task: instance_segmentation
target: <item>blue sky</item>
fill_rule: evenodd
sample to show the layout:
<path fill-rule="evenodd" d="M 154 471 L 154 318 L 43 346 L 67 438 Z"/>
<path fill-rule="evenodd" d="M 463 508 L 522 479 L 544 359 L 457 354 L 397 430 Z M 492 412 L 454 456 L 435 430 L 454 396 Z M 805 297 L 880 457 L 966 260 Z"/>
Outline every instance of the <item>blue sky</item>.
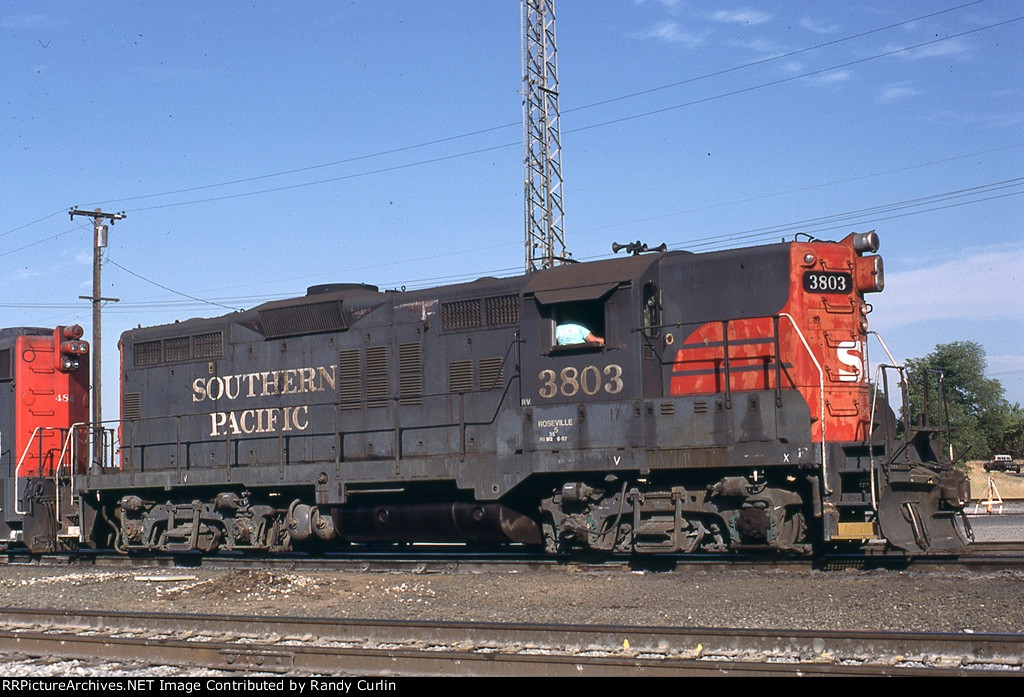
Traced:
<path fill-rule="evenodd" d="M 111 230 L 102 294 L 122 300 L 104 308 L 105 385 L 116 385 L 115 337 L 128 328 L 208 315 L 302 293 L 309 284 L 346 281 L 415 288 L 522 271 L 523 248 L 520 7 L 518 0 L 358 0 L 351 2 L 63 2 L 4 0 L 0 5 L 0 155 L 2 159 L 0 265 L 6 281 L 0 326 L 81 323 L 89 333 L 91 280 L 91 225 L 66 213 L 71 206 L 128 213 Z M 607 257 L 612 242 L 637 240 L 697 251 L 776 241 L 802 231 L 827 239 L 874 228 L 881 237 L 887 284 L 870 319 L 899 359 L 926 355 L 939 343 L 965 339 L 981 343 L 1010 400 L 1024 403 L 1024 233 L 1024 47 L 1024 4 L 1007 0 L 849 3 L 586 0 L 557 0 L 566 244 L 577 259 Z"/>

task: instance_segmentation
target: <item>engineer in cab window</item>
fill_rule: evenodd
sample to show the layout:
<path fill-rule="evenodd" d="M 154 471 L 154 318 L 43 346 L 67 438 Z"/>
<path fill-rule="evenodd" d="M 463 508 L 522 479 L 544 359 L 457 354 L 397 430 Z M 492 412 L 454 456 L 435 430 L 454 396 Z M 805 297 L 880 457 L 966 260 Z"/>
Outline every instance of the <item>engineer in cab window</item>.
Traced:
<path fill-rule="evenodd" d="M 585 326 L 576 322 L 570 321 L 563 321 L 556 326 L 555 333 L 556 343 L 560 346 L 589 343 L 600 345 L 604 345 L 605 341 L 602 337 L 596 335 Z"/>

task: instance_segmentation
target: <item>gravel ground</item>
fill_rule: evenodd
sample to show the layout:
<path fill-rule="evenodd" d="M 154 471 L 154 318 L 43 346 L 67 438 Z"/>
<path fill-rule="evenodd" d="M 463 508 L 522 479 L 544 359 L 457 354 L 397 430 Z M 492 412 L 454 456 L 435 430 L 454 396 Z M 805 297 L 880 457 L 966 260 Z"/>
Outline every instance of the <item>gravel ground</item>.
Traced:
<path fill-rule="evenodd" d="M 668 573 L 603 571 L 572 567 L 548 571 L 511 573 L 293 572 L 163 568 L 126 571 L 0 564 L 0 606 L 87 609 L 393 619 L 689 626 L 782 629 L 842 629 L 965 632 L 1024 632 L 1024 572 L 832 571 L 767 567 L 755 570 L 717 570 L 686 568 Z M 38 659 L 8 662 L 15 657 L 0 657 L 0 673 L 7 675 L 197 675 L 194 670 Z M 971 516 L 979 540 L 1024 540 L 1024 502 L 1007 500 L 1004 515 Z M 999 487 L 1009 489 L 1018 482 L 1002 481 Z"/>
<path fill-rule="evenodd" d="M 679 570 L 669 573 L 572 570 L 438 574 L 338 572 L 293 573 L 246 570 L 155 570 L 115 571 L 0 565 L 0 604 L 19 607 L 116 608 L 141 611 L 284 615 L 358 618 L 690 626 L 798 629 L 815 628 L 962 632 L 1024 632 L 1024 605 L 1020 601 L 1024 572 L 822 571 L 769 568 L 753 570 Z"/>

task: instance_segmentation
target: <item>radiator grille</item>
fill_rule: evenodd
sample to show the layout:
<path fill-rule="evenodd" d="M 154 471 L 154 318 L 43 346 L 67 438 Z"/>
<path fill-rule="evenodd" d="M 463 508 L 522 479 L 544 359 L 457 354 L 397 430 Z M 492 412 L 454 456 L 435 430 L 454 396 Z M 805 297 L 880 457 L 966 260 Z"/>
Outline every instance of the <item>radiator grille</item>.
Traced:
<path fill-rule="evenodd" d="M 449 392 L 461 392 L 473 390 L 473 364 L 471 360 L 452 361 L 449 365 Z"/>
<path fill-rule="evenodd" d="M 125 393 L 123 399 L 123 415 L 126 420 L 136 420 L 141 418 L 141 395 L 138 393 Z"/>
<path fill-rule="evenodd" d="M 361 355 L 358 349 L 341 350 L 339 357 L 339 402 L 342 409 L 357 409 L 361 406 L 362 398 L 362 392 Z"/>
<path fill-rule="evenodd" d="M 388 383 L 387 358 L 387 347 L 382 345 L 377 347 L 370 347 L 366 349 L 366 389 L 367 407 L 386 407 L 389 394 Z"/>
<path fill-rule="evenodd" d="M 223 342 L 222 331 L 193 335 L 193 357 L 197 359 L 202 359 L 217 358 L 223 356 Z"/>
<path fill-rule="evenodd" d="M 259 312 L 260 322 L 264 335 L 269 338 L 277 338 L 290 336 L 348 330 L 348 324 L 342 309 L 342 301 L 334 300 L 287 307 L 265 309 Z"/>
<path fill-rule="evenodd" d="M 501 388 L 503 384 L 503 374 L 502 370 L 504 361 L 502 357 L 488 357 L 480 360 L 480 388 L 484 390 L 488 390 Z"/>
<path fill-rule="evenodd" d="M 479 327 L 481 319 L 481 301 L 477 299 L 456 301 L 442 303 L 441 308 L 442 330 L 447 331 L 470 329 Z"/>
<path fill-rule="evenodd" d="M 164 362 L 177 362 L 189 360 L 191 356 L 190 345 L 190 336 L 168 338 L 163 341 Z"/>
<path fill-rule="evenodd" d="M 519 320 L 519 299 L 517 295 L 507 295 L 487 298 L 485 301 L 486 323 L 489 326 L 501 326 L 518 324 Z"/>
<path fill-rule="evenodd" d="M 519 298 L 516 294 L 483 298 L 445 302 L 441 304 L 442 330 L 447 331 L 469 330 L 484 327 L 498 327 L 519 324 Z"/>
<path fill-rule="evenodd" d="M 422 404 L 423 388 L 424 384 L 422 366 L 422 346 L 419 342 L 401 344 L 399 348 L 399 389 L 400 403 L 406 405 Z"/>
<path fill-rule="evenodd" d="M 133 345 L 133 363 L 134 367 L 141 367 L 160 364 L 162 355 L 161 348 L 161 341 L 152 341 L 137 343 Z"/>

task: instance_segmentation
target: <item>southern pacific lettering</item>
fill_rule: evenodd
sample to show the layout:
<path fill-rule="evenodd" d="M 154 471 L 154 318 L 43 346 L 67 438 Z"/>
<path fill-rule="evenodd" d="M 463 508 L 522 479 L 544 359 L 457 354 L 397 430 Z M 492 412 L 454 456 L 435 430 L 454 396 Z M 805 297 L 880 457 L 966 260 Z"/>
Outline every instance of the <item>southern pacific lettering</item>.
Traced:
<path fill-rule="evenodd" d="M 292 369 L 198 378 L 192 382 L 192 401 L 196 402 L 238 399 L 320 392 L 335 389 L 337 365 Z"/>

